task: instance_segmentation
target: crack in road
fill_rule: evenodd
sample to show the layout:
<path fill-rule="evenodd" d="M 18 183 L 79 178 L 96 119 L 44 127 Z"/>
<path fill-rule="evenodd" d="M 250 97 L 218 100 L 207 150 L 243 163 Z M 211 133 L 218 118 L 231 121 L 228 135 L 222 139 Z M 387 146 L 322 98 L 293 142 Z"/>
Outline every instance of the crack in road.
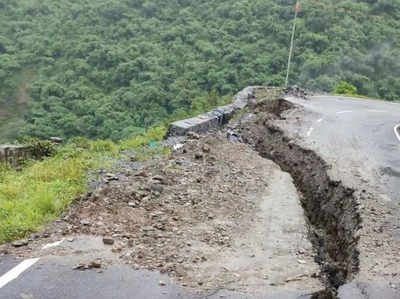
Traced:
<path fill-rule="evenodd" d="M 281 113 L 293 106 L 284 100 L 278 100 L 276 105 L 269 103 L 258 102 L 253 109 L 259 119 L 250 118 L 236 126 L 240 129 L 239 134 L 245 143 L 251 144 L 262 157 L 272 160 L 292 176 L 298 191 L 301 195 L 301 201 L 309 226 L 309 238 L 318 254 L 316 259 L 320 266 L 325 278 L 326 294 L 335 294 L 338 288 L 353 278 L 359 272 L 359 252 L 357 246 L 359 238 L 356 233 L 360 229 L 361 219 L 358 207 L 359 203 L 354 195 L 355 190 L 344 186 L 341 182 L 332 180 L 328 174 L 329 167 L 325 161 L 313 151 L 303 148 L 294 141 L 287 137 L 282 129 L 275 124 L 276 120 L 281 118 Z M 311 135 L 313 128 L 311 128 L 306 135 Z"/>

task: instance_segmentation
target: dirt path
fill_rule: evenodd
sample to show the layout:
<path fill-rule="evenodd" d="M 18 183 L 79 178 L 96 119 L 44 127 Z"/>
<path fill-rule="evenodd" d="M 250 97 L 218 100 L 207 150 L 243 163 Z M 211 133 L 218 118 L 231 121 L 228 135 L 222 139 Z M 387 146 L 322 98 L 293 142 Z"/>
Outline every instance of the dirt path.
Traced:
<path fill-rule="evenodd" d="M 268 186 L 258 194 L 249 194 L 250 200 L 258 203 L 257 211 L 251 218 L 244 220 L 234 238 L 232 247 L 222 251 L 216 251 L 211 259 L 195 268 L 191 275 L 197 275 L 201 280 L 206 281 L 210 288 L 223 287 L 255 296 L 265 293 L 274 293 L 283 289 L 314 292 L 324 288 L 317 278 L 319 271 L 318 265 L 313 261 L 311 244 L 306 237 L 306 225 L 303 215 L 303 211 L 299 203 L 297 192 L 289 175 L 283 172 L 274 165 L 273 170 L 270 174 Z M 271 169 L 271 162 L 259 159 L 258 164 Z"/>

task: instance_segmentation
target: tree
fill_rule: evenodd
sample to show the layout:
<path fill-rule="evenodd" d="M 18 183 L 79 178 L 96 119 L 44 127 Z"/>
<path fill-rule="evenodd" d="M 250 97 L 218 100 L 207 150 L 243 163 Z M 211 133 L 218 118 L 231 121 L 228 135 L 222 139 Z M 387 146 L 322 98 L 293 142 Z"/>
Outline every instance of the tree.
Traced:
<path fill-rule="evenodd" d="M 13 125 L 26 126 L 24 132 L 37 136 L 56 134 L 70 138 L 78 134 L 90 138 L 121 138 L 147 128 L 180 116 L 191 115 L 208 109 L 247 85 L 263 84 L 281 86 L 284 82 L 294 5 L 294 1 L 248 0 L 199 1 L 185 0 L 101 0 L 94 1 L 49 0 L 2 0 L 0 4 L 0 109 L 5 112 L 0 125 L 0 132 Z M 391 100 L 400 99 L 399 77 L 400 61 L 400 43 L 399 26 L 400 2 L 391 0 L 337 1 L 319 0 L 302 2 L 302 10 L 299 15 L 291 77 L 291 82 L 318 90 L 331 91 L 342 81 L 352 84 L 359 94 Z M 21 90 L 27 90 L 24 103 L 19 107 Z M 345 85 L 340 92 L 355 92 Z"/>

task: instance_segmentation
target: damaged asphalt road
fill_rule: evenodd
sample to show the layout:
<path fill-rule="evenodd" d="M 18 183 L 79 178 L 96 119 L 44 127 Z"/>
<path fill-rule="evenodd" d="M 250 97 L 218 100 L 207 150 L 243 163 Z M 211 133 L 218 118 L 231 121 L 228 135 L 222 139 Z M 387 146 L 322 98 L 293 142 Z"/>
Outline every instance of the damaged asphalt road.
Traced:
<path fill-rule="evenodd" d="M 40 259 L 18 277 L 0 288 L 0 298 L 175 298 L 266 298 L 357 298 L 399 298 L 400 233 L 398 201 L 392 200 L 395 188 L 382 174 L 396 174 L 396 157 L 372 153 L 373 145 L 365 145 L 352 129 L 350 116 L 357 107 L 357 102 L 333 99 L 334 104 L 317 96 L 309 100 L 293 98 L 269 102 L 261 92 L 244 113 L 230 123 L 227 130 L 236 134 L 235 140 L 227 140 L 225 131 L 199 136 L 192 133 L 171 156 L 158 159 L 137 168 L 130 165 L 109 171 L 95 190 L 75 203 L 54 223 L 27 242 L 19 242 L 17 249 L 10 245 L 0 246 L 0 280 L 24 259 Z M 383 114 L 383 107 L 361 106 L 372 114 Z M 376 130 L 369 129 L 380 136 L 387 130 L 380 124 Z M 395 148 L 394 143 L 382 148 Z M 386 123 L 377 117 L 374 121 Z"/>
<path fill-rule="evenodd" d="M 324 289 L 319 277 L 319 266 L 314 260 L 314 251 L 307 237 L 307 228 L 296 190 L 289 175 L 281 171 L 276 164 L 259 156 L 248 145 L 230 142 L 222 133 L 211 136 L 188 138 L 184 147 L 167 158 L 128 173 L 121 171 L 114 175 L 105 174 L 112 179 L 84 199 L 72 205 L 57 222 L 50 226 L 47 232 L 48 238 L 40 237 L 25 246 L 7 249 L 13 254 L 27 258 L 37 257 L 41 260 L 25 272 L 21 278 L 11 282 L 3 289 L 14 295 L 16 288 L 24 286 L 25 293 L 46 298 L 58 293 L 57 298 L 68 298 L 66 292 L 69 287 L 74 295 L 79 290 L 78 298 L 89 298 L 87 294 L 98 294 L 98 286 L 102 284 L 105 293 L 118 288 L 118 298 L 124 298 L 124 291 L 132 298 L 192 298 L 309 298 L 308 294 Z M 145 287 L 108 279 L 110 271 L 116 277 L 123 275 L 124 279 L 135 279 L 146 270 L 151 270 L 150 278 L 138 279 Z M 43 284 L 44 277 L 50 280 L 51 289 L 36 287 Z M 88 283 L 73 283 L 75 275 Z M 59 245 L 48 248 L 49 243 Z M 111 285 L 103 286 L 109 280 Z"/>
<path fill-rule="evenodd" d="M 174 283 L 165 275 L 144 270 L 134 270 L 128 265 L 113 265 L 101 271 L 94 270 L 78 271 L 72 269 L 69 257 L 45 258 L 24 273 L 15 281 L 0 289 L 0 298 L 5 299 L 69 299 L 73 298 L 86 299 L 188 299 L 211 299 L 224 298 L 241 299 L 254 298 L 244 294 L 223 289 L 218 289 L 202 295 L 197 294 Z M 283 290 L 272 295 L 267 294 L 261 298 L 270 299 L 306 299 L 310 296 L 302 296 L 297 293 Z M 14 261 L 13 265 L 17 265 L 18 261 Z"/>
<path fill-rule="evenodd" d="M 338 96 L 314 96 L 307 100 L 288 96 L 288 100 L 305 108 L 305 114 L 298 115 L 301 119 L 300 126 L 292 122 L 292 126 L 288 125 L 288 131 L 293 135 L 298 134 L 304 137 L 306 143 L 312 148 L 318 149 L 322 156 L 340 165 L 341 176 L 344 170 L 349 176 L 345 178 L 349 184 L 353 183 L 351 176 L 356 175 L 363 176 L 364 182 L 368 180 L 378 188 L 384 200 L 389 198 L 400 203 L 400 142 L 399 135 L 394 132 L 400 123 L 400 104 L 375 100 L 346 98 Z M 349 164 L 354 163 L 355 167 Z"/>
<path fill-rule="evenodd" d="M 353 99 L 335 96 L 312 96 L 308 100 L 292 97 L 286 99 L 298 107 L 286 112 L 278 126 L 283 129 L 287 135 L 303 147 L 314 150 L 320 156 L 330 165 L 329 174 L 333 179 L 344 182 L 348 186 L 355 189 L 355 196 L 359 203 L 359 209 L 362 222 L 360 231 L 358 232 L 359 270 L 354 279 L 362 283 L 355 283 L 352 287 L 344 288 L 348 291 L 358 285 L 360 294 L 369 294 L 370 298 L 386 298 L 390 296 L 377 290 L 394 289 L 396 294 L 394 298 L 399 298 L 400 264 L 399 254 L 400 250 L 400 158 L 399 154 L 400 144 L 396 130 L 400 121 L 400 104 L 364 99 Z M 365 298 L 360 295 L 353 294 L 354 298 Z"/>

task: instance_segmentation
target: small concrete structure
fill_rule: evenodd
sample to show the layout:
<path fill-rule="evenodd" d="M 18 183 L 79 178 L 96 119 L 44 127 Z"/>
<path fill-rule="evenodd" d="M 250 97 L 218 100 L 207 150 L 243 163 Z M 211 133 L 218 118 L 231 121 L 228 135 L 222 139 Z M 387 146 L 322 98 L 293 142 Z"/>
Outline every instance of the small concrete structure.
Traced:
<path fill-rule="evenodd" d="M 8 145 L 0 145 L 0 163 L 4 163 L 12 167 L 15 167 L 20 165 L 25 161 L 32 158 L 32 153 L 31 148 L 26 146 Z"/>
<path fill-rule="evenodd" d="M 204 133 L 216 129 L 221 126 L 225 124 L 232 118 L 236 111 L 240 110 L 244 108 L 248 105 L 250 99 L 254 98 L 254 94 L 256 89 L 263 89 L 267 87 L 261 86 L 251 86 L 244 89 L 234 96 L 232 100 L 232 104 L 227 105 L 219 107 L 207 113 L 191 118 L 174 122 L 170 124 L 165 139 L 174 136 L 182 136 L 186 135 L 190 131 L 198 133 Z"/>

